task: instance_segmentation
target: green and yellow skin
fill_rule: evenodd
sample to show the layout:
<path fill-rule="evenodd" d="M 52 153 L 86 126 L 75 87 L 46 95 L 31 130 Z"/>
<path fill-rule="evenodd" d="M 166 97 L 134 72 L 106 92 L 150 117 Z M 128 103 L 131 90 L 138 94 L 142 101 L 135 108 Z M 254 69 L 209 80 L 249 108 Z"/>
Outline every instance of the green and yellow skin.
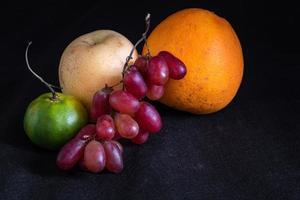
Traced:
<path fill-rule="evenodd" d="M 88 115 L 86 110 L 84 106 L 77 100 L 72 96 L 67 95 L 60 93 L 55 93 L 55 99 L 52 93 L 46 93 L 41 95 L 37 98 L 32 101 L 28 107 L 25 114 L 24 119 L 24 129 L 26 133 L 32 142 L 38 146 L 44 148 L 51 150 L 56 150 L 58 149 L 73 137 L 74 137 L 79 130 L 87 123 L 88 119 Z"/>

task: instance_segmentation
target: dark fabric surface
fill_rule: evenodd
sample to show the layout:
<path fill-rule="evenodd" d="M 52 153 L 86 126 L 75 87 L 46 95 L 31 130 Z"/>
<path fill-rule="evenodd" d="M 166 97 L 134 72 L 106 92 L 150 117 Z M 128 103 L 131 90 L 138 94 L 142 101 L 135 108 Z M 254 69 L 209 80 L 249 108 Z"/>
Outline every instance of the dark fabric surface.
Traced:
<path fill-rule="evenodd" d="M 1 87 L 0 138 L 0 199 L 223 199 L 227 200 L 254 199 L 300 199 L 300 107 L 299 74 L 300 70 L 299 31 L 299 7 L 290 2 L 272 3 L 233 1 L 167 1 L 161 2 L 145 1 L 133 2 L 101 1 L 76 3 L 72 1 L 42 2 L 29 2 L 23 1 L 1 7 L 1 38 L 0 53 L 1 57 L 0 78 Z M 52 83 L 58 83 L 57 70 L 60 56 L 67 44 L 80 35 L 98 29 L 112 29 L 122 33 L 132 41 L 137 41 L 144 28 L 143 18 L 146 12 L 152 12 L 152 29 L 165 17 L 176 11 L 188 7 L 202 7 L 213 11 L 229 20 L 239 36 L 243 47 L 245 63 L 245 73 L 241 88 L 231 104 L 223 110 L 214 114 L 199 116 L 173 110 L 157 103 L 156 105 L 163 118 L 164 126 L 160 133 L 151 137 L 146 144 L 141 146 L 125 143 L 125 152 L 124 156 L 125 168 L 123 172 L 117 175 L 106 172 L 98 174 L 90 174 L 76 169 L 68 173 L 59 171 L 55 165 L 56 153 L 43 150 L 32 145 L 24 133 L 22 125 L 24 112 L 30 101 L 48 90 L 26 70 L 24 52 L 28 40 L 34 41 L 30 54 L 31 62 L 36 71 Z"/>

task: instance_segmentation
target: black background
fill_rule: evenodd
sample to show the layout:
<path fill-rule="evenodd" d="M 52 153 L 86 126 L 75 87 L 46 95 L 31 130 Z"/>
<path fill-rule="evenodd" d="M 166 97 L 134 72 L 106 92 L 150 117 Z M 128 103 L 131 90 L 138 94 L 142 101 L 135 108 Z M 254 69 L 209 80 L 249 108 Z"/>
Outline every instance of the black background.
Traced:
<path fill-rule="evenodd" d="M 290 1 L 274 2 L 248 1 L 141 1 L 136 2 L 107 0 L 105 1 L 65 1 L 47 2 L 43 1 L 35 2 L 22 1 L 1 5 L 0 81 L 1 85 L 0 140 L 0 199 L 227 199 L 300 199 L 300 99 L 299 90 L 300 54 L 299 45 L 300 7 Z M 98 174 L 90 174 L 76 169 L 68 173 L 59 171 L 55 165 L 56 153 L 42 150 L 33 146 L 27 138 L 22 127 L 24 111 L 31 100 L 48 90 L 26 70 L 24 52 L 28 41 L 32 39 L 33 45 L 30 51 L 31 62 L 36 71 L 50 82 L 58 84 L 57 70 L 60 56 L 67 44 L 80 35 L 98 29 L 112 29 L 122 33 L 132 41 L 136 41 L 144 29 L 144 17 L 147 12 L 152 13 L 152 24 L 151 29 L 171 13 L 189 7 L 199 7 L 208 9 L 225 18 L 230 22 L 238 34 L 243 48 L 245 64 L 244 78 L 240 90 L 231 104 L 225 109 L 217 113 L 203 116 L 194 115 L 170 109 L 160 104 L 156 104 L 164 120 L 164 126 L 160 133 L 154 136 L 143 146 L 125 144 L 125 170 L 117 175 L 106 172 Z"/>

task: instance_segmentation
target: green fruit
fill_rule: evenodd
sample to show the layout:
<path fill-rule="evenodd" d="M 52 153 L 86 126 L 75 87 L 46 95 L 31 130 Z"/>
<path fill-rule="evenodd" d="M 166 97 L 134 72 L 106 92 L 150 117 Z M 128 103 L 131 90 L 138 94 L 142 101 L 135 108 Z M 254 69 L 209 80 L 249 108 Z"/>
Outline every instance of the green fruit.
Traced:
<path fill-rule="evenodd" d="M 56 93 L 56 98 L 53 98 L 52 93 L 45 93 L 40 96 L 31 102 L 26 111 L 24 119 L 24 128 L 26 133 L 32 142 L 37 145 L 46 149 L 55 150 L 59 148 L 74 136 L 79 130 L 83 126 L 87 123 L 88 117 L 87 112 L 83 105 L 77 100 L 72 96 L 67 95 L 60 93 Z"/>

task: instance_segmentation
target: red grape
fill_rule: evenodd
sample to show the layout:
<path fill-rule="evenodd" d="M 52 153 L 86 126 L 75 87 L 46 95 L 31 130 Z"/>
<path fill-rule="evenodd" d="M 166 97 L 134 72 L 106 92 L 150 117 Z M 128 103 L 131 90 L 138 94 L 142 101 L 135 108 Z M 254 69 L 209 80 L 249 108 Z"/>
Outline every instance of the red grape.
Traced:
<path fill-rule="evenodd" d="M 185 64 L 179 59 L 170 53 L 166 51 L 160 51 L 158 55 L 163 57 L 165 60 L 168 66 L 169 70 L 169 74 L 170 78 L 178 80 L 183 78 L 187 72 Z"/>
<path fill-rule="evenodd" d="M 81 139 L 73 138 L 67 143 L 66 143 L 60 151 L 57 158 L 56 163 L 59 168 L 63 170 L 68 170 L 72 168 L 78 161 L 81 157 L 83 153 L 84 148 L 86 141 Z"/>
<path fill-rule="evenodd" d="M 85 140 L 89 137 L 96 133 L 96 126 L 93 124 L 89 124 L 87 125 L 80 129 L 80 130 L 76 136 L 75 137 L 75 138 Z"/>
<path fill-rule="evenodd" d="M 135 66 L 131 66 L 129 70 L 126 73 L 123 80 L 123 83 L 127 91 L 137 98 L 138 99 L 140 99 L 146 95 L 147 90 L 147 86 L 142 76 Z"/>
<path fill-rule="evenodd" d="M 137 144 L 141 144 L 145 143 L 148 139 L 149 135 L 149 133 L 142 130 L 140 130 L 140 131 L 136 137 L 130 140 L 134 143 Z"/>
<path fill-rule="evenodd" d="M 111 109 L 109 105 L 109 94 L 111 91 L 111 89 L 106 87 L 96 92 L 93 97 L 92 104 L 90 110 L 90 117 L 92 121 L 96 121 L 98 117 L 99 117 L 104 114 L 107 114 L 111 112 Z"/>
<path fill-rule="evenodd" d="M 111 116 L 106 114 L 107 115 L 103 115 L 97 119 L 96 130 L 97 138 L 101 140 L 110 140 L 114 137 L 115 133 L 115 127 L 114 122 Z"/>
<path fill-rule="evenodd" d="M 134 114 L 138 109 L 140 105 L 139 101 L 132 95 L 128 92 L 120 90 L 119 91 L 115 91 L 110 95 L 109 102 L 112 108 L 120 112 L 121 113 L 130 114 Z"/>
<path fill-rule="evenodd" d="M 87 138 L 94 134 L 95 132 L 95 125 L 90 124 L 82 128 L 76 136 L 63 146 L 59 153 L 57 157 L 56 163 L 59 168 L 63 170 L 68 170 L 72 168 L 79 160 L 82 157 L 85 145 L 86 145 Z"/>
<path fill-rule="evenodd" d="M 135 118 L 139 125 L 141 129 L 142 129 L 151 133 L 155 133 L 159 131 L 161 129 L 162 125 L 161 117 L 155 108 L 155 107 L 150 104 L 146 102 L 141 102 L 141 104 L 139 110 L 136 112 L 135 117 Z"/>
<path fill-rule="evenodd" d="M 90 141 L 86 146 L 84 152 L 84 167 L 89 171 L 95 173 L 97 173 L 103 170 L 105 166 L 106 160 L 106 156 L 105 151 L 101 143 L 97 141 L 93 140 L 94 141 Z"/>
<path fill-rule="evenodd" d="M 114 118 L 116 127 L 118 132 L 122 137 L 130 139 L 135 137 L 138 133 L 139 132 L 139 128 L 138 124 L 130 115 L 117 113 L 116 114 Z"/>
<path fill-rule="evenodd" d="M 124 150 L 123 151 L 123 147 L 119 142 L 112 140 L 109 142 L 116 144 L 119 148 L 121 152 L 122 154 Z"/>
<path fill-rule="evenodd" d="M 157 56 L 155 56 L 151 58 L 149 62 L 147 74 L 147 82 L 148 80 L 150 84 L 159 85 L 165 85 L 169 78 L 169 70 L 166 62 L 163 57 Z"/>
<path fill-rule="evenodd" d="M 161 98 L 163 96 L 164 92 L 164 86 L 156 85 L 150 85 L 149 87 L 148 85 L 147 97 L 151 100 L 157 100 Z"/>
<path fill-rule="evenodd" d="M 103 145 L 105 150 L 106 158 L 106 166 L 107 170 L 112 171 L 110 172 L 118 173 L 122 171 L 123 169 L 123 162 L 122 153 L 117 144 L 114 143 L 109 141 L 105 141 Z"/>
<path fill-rule="evenodd" d="M 134 64 L 135 67 L 136 65 L 136 67 L 143 76 L 146 75 L 148 65 L 148 61 L 146 57 L 140 56 L 139 56 L 136 60 Z"/>

